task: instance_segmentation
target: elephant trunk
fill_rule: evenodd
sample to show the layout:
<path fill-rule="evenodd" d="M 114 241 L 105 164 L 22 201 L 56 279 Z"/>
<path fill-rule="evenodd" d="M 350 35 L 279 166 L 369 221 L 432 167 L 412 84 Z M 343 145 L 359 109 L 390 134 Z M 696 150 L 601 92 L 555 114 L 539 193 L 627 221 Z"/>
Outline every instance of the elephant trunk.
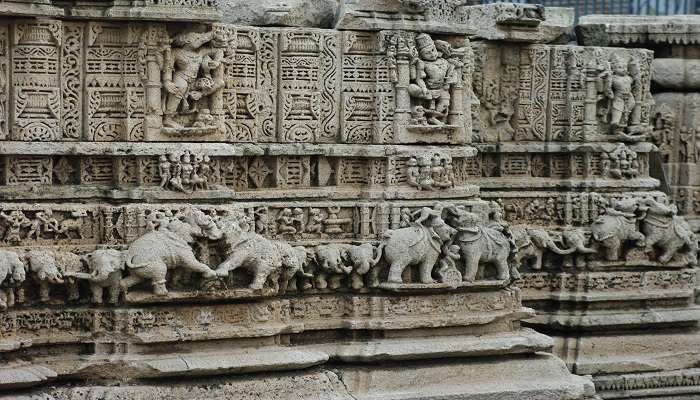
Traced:
<path fill-rule="evenodd" d="M 579 253 L 586 254 L 592 254 L 597 253 L 597 250 L 593 248 L 586 247 L 583 243 L 579 243 L 576 247 L 576 249 Z"/>
<path fill-rule="evenodd" d="M 353 268 L 350 266 L 345 265 L 341 264 L 340 263 L 339 267 L 342 271 L 342 272 L 346 274 L 350 274 L 352 272 Z"/>
<path fill-rule="evenodd" d="M 376 249 L 375 251 L 376 251 L 375 257 L 371 260 L 371 265 L 373 266 L 378 264 L 383 254 L 383 250 L 385 245 L 385 243 L 381 243 Z"/>
<path fill-rule="evenodd" d="M 546 244 L 546 247 L 550 250 L 557 254 L 562 255 L 569 255 L 574 253 L 577 249 L 576 247 L 572 247 L 567 249 L 562 249 L 557 246 L 552 240 L 548 240 Z"/>
<path fill-rule="evenodd" d="M 58 273 L 54 274 L 52 274 L 48 276 L 50 282 L 57 284 L 63 284 L 64 282 L 64 280 L 62 276 Z"/>
<path fill-rule="evenodd" d="M 368 261 L 364 261 L 357 265 L 356 268 L 355 272 L 360 275 L 364 275 L 365 274 L 369 271 L 370 267 L 370 262 Z"/>

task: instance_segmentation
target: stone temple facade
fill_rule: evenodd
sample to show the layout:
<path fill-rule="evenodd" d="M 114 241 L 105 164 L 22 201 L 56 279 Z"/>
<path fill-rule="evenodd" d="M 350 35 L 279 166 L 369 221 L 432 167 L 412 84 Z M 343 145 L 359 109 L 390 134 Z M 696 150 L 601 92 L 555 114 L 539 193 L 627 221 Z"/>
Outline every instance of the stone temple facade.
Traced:
<path fill-rule="evenodd" d="M 451 0 L 244 1 L 178 0 L 50 1 L 0 0 L 0 399 L 48 400 L 187 399 L 499 400 L 700 399 L 700 308 L 695 302 L 698 273 L 697 214 L 690 193 L 700 187 L 694 123 L 694 74 L 666 72 L 694 63 L 693 28 L 673 36 L 677 26 L 665 23 L 658 39 L 616 40 L 613 21 L 584 20 L 578 31 L 581 45 L 567 44 L 573 32 L 573 11 L 507 2 L 473 7 Z M 648 21 L 622 21 L 641 31 Z"/>

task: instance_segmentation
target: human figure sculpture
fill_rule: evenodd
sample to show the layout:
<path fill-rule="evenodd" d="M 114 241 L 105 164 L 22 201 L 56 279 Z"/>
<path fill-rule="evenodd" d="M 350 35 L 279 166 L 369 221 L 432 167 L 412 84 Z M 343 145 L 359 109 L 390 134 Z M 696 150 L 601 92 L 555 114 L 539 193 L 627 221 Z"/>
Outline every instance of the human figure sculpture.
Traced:
<path fill-rule="evenodd" d="M 176 36 L 173 41 L 173 48 L 166 50 L 165 63 L 163 71 L 163 79 L 165 90 L 165 103 L 163 127 L 180 129 L 184 126 L 175 119 L 177 113 L 198 113 L 193 125 L 199 127 L 210 125 L 212 121 L 209 108 L 197 110 L 196 105 L 190 108 L 190 101 L 197 103 L 223 87 L 224 83 L 221 79 L 216 79 L 212 76 L 212 72 L 221 66 L 224 56 L 224 52 L 222 48 L 205 47 L 206 44 L 221 39 L 215 37 L 214 32 L 201 33 L 193 32 L 185 32 Z"/>
<path fill-rule="evenodd" d="M 5 221 L 7 225 L 5 233 L 4 240 L 9 243 L 18 243 L 22 241 L 21 234 L 21 228 L 28 226 L 31 222 L 21 211 L 17 210 L 12 211 L 8 214 L 0 210 L 0 217 Z"/>
<path fill-rule="evenodd" d="M 599 79 L 603 84 L 604 95 L 609 101 L 609 123 L 615 132 L 620 132 L 629 125 L 631 115 L 636 103 L 633 93 L 634 78 L 630 75 L 629 66 L 632 64 L 626 64 L 623 60 L 618 57 L 614 57 L 611 62 L 612 71 L 605 70 L 599 74 Z"/>
<path fill-rule="evenodd" d="M 294 234 L 297 232 L 293 225 L 294 225 L 294 220 L 292 214 L 292 209 L 286 208 L 281 211 L 279 216 L 277 218 L 278 225 L 277 229 L 280 234 Z"/>
<path fill-rule="evenodd" d="M 161 155 L 159 159 L 159 163 L 158 167 L 161 180 L 160 187 L 163 189 L 165 189 L 170 181 L 171 177 L 171 164 L 168 160 L 167 155 Z"/>
<path fill-rule="evenodd" d="M 315 208 L 311 208 L 309 212 L 309 216 L 307 224 L 305 230 L 307 233 L 311 233 L 318 234 L 322 233 L 323 227 L 323 216 L 320 209 Z"/>
<path fill-rule="evenodd" d="M 418 188 L 420 190 L 419 178 L 420 176 L 420 170 L 418 165 L 418 161 L 415 157 L 411 157 L 407 163 L 407 182 L 410 186 Z"/>
<path fill-rule="evenodd" d="M 450 45 L 443 41 L 434 41 L 428 34 L 422 33 L 417 35 L 415 39 L 417 55 L 411 62 L 411 68 L 410 72 L 411 82 L 408 87 L 408 94 L 417 100 L 413 109 L 414 113 L 414 119 L 417 119 L 415 114 L 420 106 L 421 114 L 425 114 L 427 125 L 441 126 L 445 124 L 450 102 L 450 88 L 454 81 L 454 65 L 448 61 L 450 53 Z"/>

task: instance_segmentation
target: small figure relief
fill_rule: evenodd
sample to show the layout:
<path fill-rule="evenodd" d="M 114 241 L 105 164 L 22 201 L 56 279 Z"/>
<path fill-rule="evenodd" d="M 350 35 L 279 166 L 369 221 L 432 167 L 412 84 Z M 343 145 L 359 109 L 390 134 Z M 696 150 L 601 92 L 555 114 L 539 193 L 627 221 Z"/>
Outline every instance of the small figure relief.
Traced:
<path fill-rule="evenodd" d="M 700 149 L 700 145 L 697 143 L 698 133 L 697 129 L 690 127 L 681 127 L 679 131 L 679 136 L 678 156 L 678 161 L 684 163 L 694 163 L 698 162 L 697 154 Z"/>
<path fill-rule="evenodd" d="M 513 140 L 516 132 L 513 126 L 512 121 L 515 111 L 515 103 L 518 94 L 513 83 L 507 81 L 503 75 L 499 81 L 490 80 L 486 80 L 483 85 L 483 89 L 479 88 L 475 88 L 475 94 L 479 97 L 482 108 L 481 112 L 482 118 L 486 123 L 489 128 L 482 135 L 481 142 L 489 142 L 508 141 Z"/>
<path fill-rule="evenodd" d="M 288 208 L 284 208 L 279 214 L 277 218 L 277 233 L 282 235 L 286 234 L 290 234 L 292 235 L 297 233 L 297 230 L 294 226 L 294 218 L 292 209 Z"/>
<path fill-rule="evenodd" d="M 460 258 L 460 247 L 456 245 L 447 244 L 443 246 L 441 257 L 438 263 L 439 265 L 436 273 L 440 282 L 446 283 L 452 285 L 458 285 L 462 280 L 462 275 L 457 267 L 457 263 Z"/>
<path fill-rule="evenodd" d="M 309 211 L 309 215 L 307 223 L 304 232 L 315 235 L 320 235 L 323 231 L 323 225 L 325 217 L 321 210 L 317 208 L 311 208 Z"/>
<path fill-rule="evenodd" d="M 81 240 L 86 238 L 86 235 L 83 218 L 88 216 L 87 210 L 76 210 L 68 212 L 71 217 L 66 217 L 59 221 L 53 214 L 53 210 L 46 210 L 34 212 L 34 217 L 30 219 L 25 213 L 19 210 L 14 210 L 8 213 L 0 211 L 0 221 L 4 221 L 5 228 L 4 241 L 10 244 L 20 244 L 26 240 L 32 240 L 36 241 L 47 240 Z"/>
<path fill-rule="evenodd" d="M 599 94 L 598 99 L 598 117 L 607 125 L 610 132 L 616 140 L 630 141 L 634 142 L 645 140 L 651 128 L 642 125 L 640 120 L 641 116 L 641 98 L 637 98 L 641 95 L 637 89 L 641 84 L 641 77 L 640 66 L 636 60 L 625 60 L 615 53 L 611 58 L 607 68 L 599 66 L 595 66 L 598 70 L 596 81 L 596 89 Z"/>
<path fill-rule="evenodd" d="M 0 211 L 0 218 L 4 221 L 5 229 L 3 240 L 9 244 L 19 244 L 22 240 L 22 228 L 32 226 L 32 221 L 28 219 L 22 211 L 18 210 L 14 210 L 7 213 L 4 211 Z"/>
<path fill-rule="evenodd" d="M 623 143 L 619 143 L 613 151 L 601 154 L 601 167 L 603 176 L 618 179 L 631 179 L 636 178 L 639 174 L 640 164 L 638 158 L 637 153 L 631 150 Z"/>
<path fill-rule="evenodd" d="M 411 157 L 407 163 L 407 184 L 420 190 L 430 190 L 448 189 L 454 187 L 455 176 L 451 157 L 437 154 L 431 155 L 425 155 L 421 157 Z"/>
<path fill-rule="evenodd" d="M 162 53 L 157 56 L 162 86 L 162 126 L 161 131 L 165 136 L 178 137 L 205 136 L 222 131 L 224 123 L 221 119 L 223 115 L 221 91 L 225 84 L 223 77 L 224 64 L 228 63 L 232 56 L 231 52 L 235 47 L 228 44 L 232 40 L 224 30 L 216 29 L 209 32 L 184 32 L 175 36 L 170 45 L 162 45 Z"/>
<path fill-rule="evenodd" d="M 651 140 L 659 149 L 665 163 L 672 162 L 673 146 L 673 138 L 675 134 L 676 122 L 676 113 L 666 104 L 661 104 L 655 112 L 653 120 L 653 129 L 651 135 Z M 696 159 L 700 160 L 700 156 Z"/>
<path fill-rule="evenodd" d="M 188 150 L 181 154 L 176 153 L 172 153 L 168 155 L 161 155 L 159 159 L 158 168 L 160 179 L 160 188 L 178 191 L 189 194 L 197 190 L 209 190 L 212 176 L 211 160 L 209 156 L 203 155 L 193 155 Z"/>

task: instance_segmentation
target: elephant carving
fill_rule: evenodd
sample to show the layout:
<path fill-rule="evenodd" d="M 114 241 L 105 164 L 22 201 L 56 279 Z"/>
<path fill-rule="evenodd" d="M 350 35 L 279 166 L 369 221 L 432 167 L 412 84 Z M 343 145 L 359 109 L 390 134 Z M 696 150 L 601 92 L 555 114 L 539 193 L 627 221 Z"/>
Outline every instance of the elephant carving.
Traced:
<path fill-rule="evenodd" d="M 31 272 L 35 280 L 39 285 L 39 293 L 40 301 L 47 302 L 50 300 L 50 285 L 55 284 L 66 284 L 68 291 L 68 300 L 74 301 L 79 299 L 79 290 L 77 281 L 69 275 L 82 271 L 82 260 L 80 256 L 67 252 L 55 252 L 39 250 L 29 251 L 28 258 Z M 66 274 L 70 276 L 63 276 Z"/>
<path fill-rule="evenodd" d="M 344 254 L 344 258 L 352 264 L 351 285 L 353 289 L 360 289 L 364 287 L 363 276 L 376 266 L 380 260 L 382 255 L 380 251 L 374 247 L 371 243 L 364 243 L 359 245 L 352 245 L 347 247 Z"/>
<path fill-rule="evenodd" d="M 18 254 L 12 251 L 0 250 L 0 310 L 4 310 L 14 305 L 17 300 L 23 300 L 24 295 L 22 285 L 26 277 L 26 267 Z"/>
<path fill-rule="evenodd" d="M 227 277 L 233 271 L 239 268 L 247 269 L 253 276 L 249 289 L 262 289 L 269 280 L 275 289 L 279 290 L 279 280 L 283 265 L 283 258 L 277 243 L 253 232 L 227 232 L 224 236 L 226 245 L 227 259 L 216 268 L 216 274 L 220 277 Z"/>
<path fill-rule="evenodd" d="M 407 266 L 418 265 L 420 283 L 428 284 L 434 283 L 432 273 L 444 246 L 458 231 L 446 223 L 442 216 L 442 207 L 436 206 L 434 210 L 426 207 L 420 210 L 420 217 L 409 226 L 393 230 L 389 230 L 383 234 L 382 242 L 378 250 L 379 252 L 383 251 L 383 256 L 389 266 L 388 283 L 403 283 L 403 273 Z M 376 267 L 370 270 L 370 286 L 378 286 L 380 269 Z"/>
<path fill-rule="evenodd" d="M 645 237 L 643 244 L 647 253 L 652 253 L 655 248 L 660 250 L 660 254 L 657 258 L 660 263 L 667 264 L 676 254 L 683 254 L 689 265 L 693 266 L 697 265 L 698 241 L 689 224 L 681 217 L 676 215 L 677 209 L 673 206 L 667 206 L 652 199 L 643 199 L 639 201 L 640 223 L 640 229 Z"/>
<path fill-rule="evenodd" d="M 463 259 L 464 271 L 462 275 L 464 281 L 471 282 L 475 281 L 479 272 L 480 265 L 491 264 L 495 266 L 497 270 L 497 278 L 501 280 L 506 280 L 510 279 L 510 272 L 508 263 L 508 259 L 511 252 L 510 243 L 507 237 L 500 231 L 494 228 L 476 225 L 471 227 L 460 227 L 453 242 L 460 247 L 461 258 Z"/>
<path fill-rule="evenodd" d="M 637 245 L 643 245 L 645 240 L 645 236 L 637 230 L 637 220 L 636 216 L 637 204 L 636 200 L 632 199 L 626 199 L 619 201 L 614 201 L 612 207 L 606 208 L 605 213 L 599 216 L 594 222 L 591 227 L 592 237 L 605 251 L 605 258 L 609 261 L 614 261 L 620 259 L 622 245 L 628 241 L 635 241 Z"/>
<path fill-rule="evenodd" d="M 341 282 L 345 275 L 349 275 L 353 270 L 351 266 L 345 265 L 345 254 L 348 248 L 347 244 L 327 244 L 316 246 L 313 251 L 315 262 L 318 268 L 315 275 L 315 280 L 316 288 L 320 289 L 324 289 L 328 287 L 332 289 L 336 289 L 341 286 Z"/>
<path fill-rule="evenodd" d="M 113 304 L 117 303 L 121 289 L 122 274 L 125 268 L 126 261 L 124 252 L 111 249 L 96 250 L 84 257 L 88 267 L 89 273 L 78 272 L 76 273 L 66 273 L 65 276 L 71 276 L 77 279 L 88 280 L 92 295 L 92 302 L 98 304 L 103 303 L 103 292 L 105 288 L 109 290 L 109 303 Z"/>
<path fill-rule="evenodd" d="M 546 230 L 529 228 L 520 226 L 511 227 L 517 250 L 513 258 L 513 268 L 511 268 L 511 273 L 516 280 L 520 277 L 516 269 L 522 266 L 524 262 L 532 261 L 531 268 L 539 271 L 542 267 L 542 260 L 544 252 L 548 250 L 560 255 L 568 255 L 574 253 L 577 249 L 573 247 L 566 249 L 560 248 Z"/>
<path fill-rule="evenodd" d="M 293 247 L 289 244 L 281 241 L 275 241 L 282 258 L 282 265 L 281 278 L 279 281 L 279 292 L 283 293 L 288 290 L 297 290 L 297 277 L 312 279 L 313 275 L 305 272 L 304 269 L 307 263 L 308 258 L 308 254 L 306 250 L 303 246 L 297 246 Z"/>
<path fill-rule="evenodd" d="M 121 281 L 122 290 L 126 291 L 132 286 L 144 280 L 150 280 L 154 294 L 162 296 L 167 294 L 166 281 L 167 271 L 182 268 L 203 274 L 204 278 L 214 278 L 217 274 L 211 268 L 197 259 L 191 247 L 197 238 L 203 238 L 217 240 L 221 238 L 221 233 L 209 216 L 196 209 L 186 209 L 181 218 L 174 218 L 169 221 L 163 221 L 157 230 L 151 231 L 136 239 L 127 250 L 126 264 L 129 275 Z"/>
<path fill-rule="evenodd" d="M 587 247 L 586 244 L 587 240 L 583 230 L 576 228 L 570 228 L 562 231 L 562 237 L 564 244 L 575 250 L 576 253 L 583 254 L 591 254 L 598 253 L 596 249 Z"/>

